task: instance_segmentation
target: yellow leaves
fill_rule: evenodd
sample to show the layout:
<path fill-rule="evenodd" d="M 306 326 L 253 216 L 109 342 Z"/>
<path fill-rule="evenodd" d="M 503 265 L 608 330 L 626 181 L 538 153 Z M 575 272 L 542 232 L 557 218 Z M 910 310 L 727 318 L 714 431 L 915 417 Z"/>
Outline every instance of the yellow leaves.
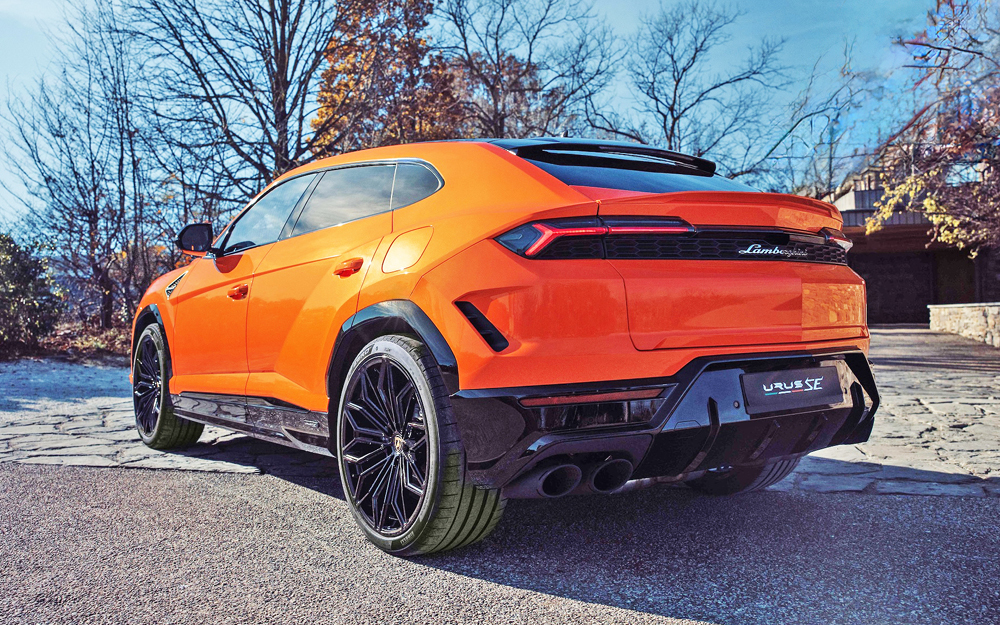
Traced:
<path fill-rule="evenodd" d="M 335 152 L 395 143 L 456 137 L 463 119 L 463 112 L 456 85 L 459 75 L 438 57 L 432 54 L 429 39 L 422 34 L 434 4 L 428 0 L 380 0 L 363 4 L 353 15 L 349 25 L 336 35 L 327 47 L 326 60 L 328 64 L 322 74 L 318 100 L 320 107 L 311 127 L 318 133 L 317 152 Z"/>

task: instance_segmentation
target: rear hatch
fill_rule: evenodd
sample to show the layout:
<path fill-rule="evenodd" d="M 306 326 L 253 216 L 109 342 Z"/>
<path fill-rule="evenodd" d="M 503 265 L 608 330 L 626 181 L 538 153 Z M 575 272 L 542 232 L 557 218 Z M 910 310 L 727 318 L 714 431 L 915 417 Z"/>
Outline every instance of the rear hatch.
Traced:
<path fill-rule="evenodd" d="M 772 194 L 728 192 L 692 192 L 602 200 L 598 215 L 610 226 L 623 216 L 667 217 L 680 219 L 694 227 L 689 234 L 608 236 L 605 256 L 625 280 L 629 329 L 634 344 L 639 350 L 786 343 L 827 340 L 865 336 L 864 282 L 846 266 L 845 250 L 820 232 L 838 230 L 842 223 L 831 206 L 804 198 Z"/>
<path fill-rule="evenodd" d="M 542 236 L 529 232 L 533 246 L 519 248 L 524 255 L 541 259 L 605 257 L 625 281 L 628 323 L 632 341 L 638 350 L 793 343 L 866 337 L 864 283 L 845 263 L 850 244 L 839 231 L 842 223 L 838 210 L 826 203 L 802 197 L 757 192 L 749 187 L 714 174 L 715 165 L 703 159 L 631 144 L 544 139 L 506 142 L 503 146 L 600 204 L 596 223 L 570 223 L 535 226 Z"/>

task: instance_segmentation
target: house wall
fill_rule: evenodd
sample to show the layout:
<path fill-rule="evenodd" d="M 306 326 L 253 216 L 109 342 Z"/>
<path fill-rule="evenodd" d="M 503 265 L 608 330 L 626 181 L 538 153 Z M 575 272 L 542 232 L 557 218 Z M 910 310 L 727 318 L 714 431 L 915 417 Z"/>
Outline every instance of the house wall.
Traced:
<path fill-rule="evenodd" d="M 849 265 L 865 280 L 868 303 L 868 321 L 873 324 L 892 323 L 928 323 L 927 305 L 934 302 L 934 263 L 932 254 L 927 252 L 880 254 L 848 254 Z"/>
<path fill-rule="evenodd" d="M 976 261 L 978 281 L 978 293 L 977 297 L 978 301 L 991 302 L 1000 301 L 1000 248 L 982 251 Z"/>

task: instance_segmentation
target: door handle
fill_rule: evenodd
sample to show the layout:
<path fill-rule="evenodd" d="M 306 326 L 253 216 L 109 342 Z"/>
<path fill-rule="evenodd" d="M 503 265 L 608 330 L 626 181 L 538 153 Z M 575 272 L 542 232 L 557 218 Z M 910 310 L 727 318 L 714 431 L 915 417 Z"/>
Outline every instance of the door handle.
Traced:
<path fill-rule="evenodd" d="M 359 272 L 363 265 L 364 260 L 361 258 L 351 258 L 338 264 L 333 273 L 343 278 L 345 278 L 358 272 Z"/>
<path fill-rule="evenodd" d="M 249 284 L 243 284 L 236 286 L 232 287 L 227 293 L 228 297 L 234 300 L 241 300 L 247 296 L 249 289 Z"/>

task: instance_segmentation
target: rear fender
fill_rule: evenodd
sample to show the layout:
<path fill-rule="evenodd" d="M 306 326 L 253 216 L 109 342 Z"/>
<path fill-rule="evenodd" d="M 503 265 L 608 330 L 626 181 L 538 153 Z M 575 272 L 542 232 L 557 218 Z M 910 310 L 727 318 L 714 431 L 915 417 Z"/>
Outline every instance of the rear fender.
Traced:
<path fill-rule="evenodd" d="M 376 337 L 388 334 L 409 334 L 415 336 L 428 347 L 437 362 L 449 392 L 454 393 L 459 391 L 457 359 L 441 333 L 424 311 L 411 300 L 389 300 L 361 309 L 343 324 L 337 336 L 328 372 L 328 392 L 331 403 L 331 414 L 335 412 L 332 403 L 339 402 L 340 392 L 345 381 L 348 370 L 354 359 L 364 346 Z"/>

